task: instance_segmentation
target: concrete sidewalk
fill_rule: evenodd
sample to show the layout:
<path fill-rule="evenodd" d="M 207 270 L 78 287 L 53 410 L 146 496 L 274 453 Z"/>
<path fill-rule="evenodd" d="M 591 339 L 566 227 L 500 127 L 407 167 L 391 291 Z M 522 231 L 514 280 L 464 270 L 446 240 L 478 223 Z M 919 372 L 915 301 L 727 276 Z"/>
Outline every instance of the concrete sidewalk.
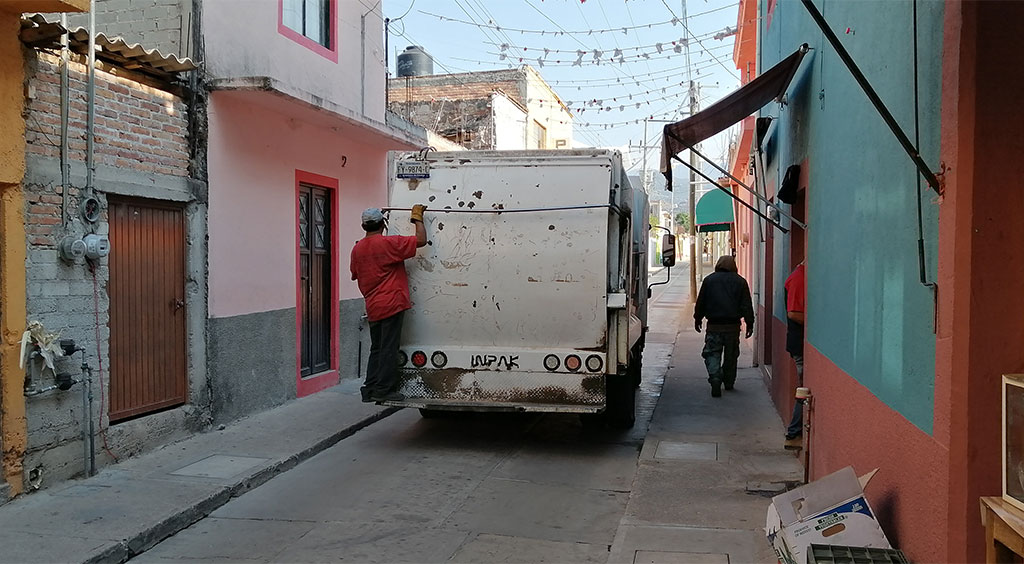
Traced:
<path fill-rule="evenodd" d="M 751 366 L 750 351 L 743 345 L 735 391 L 723 391 L 723 398 L 712 398 L 702 357 L 703 335 L 693 331 L 688 298 L 677 294 L 687 288 L 683 285 L 656 305 L 660 308 L 678 307 L 683 324 L 674 346 L 669 370 L 641 453 L 630 499 L 610 552 L 608 563 L 716 563 L 777 562 L 763 530 L 770 497 L 802 481 L 803 470 L 797 458 L 782 448 L 784 427 L 773 407 L 759 370 Z"/>
<path fill-rule="evenodd" d="M 213 430 L 104 469 L 92 478 L 68 482 L 57 487 L 19 498 L 0 507 L 0 562 L 122 562 L 197 521 L 224 504 L 333 445 L 362 428 L 398 410 L 360 402 L 359 381 L 347 381 L 335 387 L 234 423 L 223 430 Z"/>

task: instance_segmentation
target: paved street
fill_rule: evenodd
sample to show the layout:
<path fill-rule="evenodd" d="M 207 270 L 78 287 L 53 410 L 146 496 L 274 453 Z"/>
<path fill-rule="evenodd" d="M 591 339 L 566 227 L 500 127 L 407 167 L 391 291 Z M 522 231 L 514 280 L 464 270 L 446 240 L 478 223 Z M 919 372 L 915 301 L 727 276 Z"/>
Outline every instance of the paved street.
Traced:
<path fill-rule="evenodd" d="M 799 477 L 797 461 L 780 449 L 781 424 L 772 412 L 760 377 L 750 369 L 741 376 L 736 392 L 714 402 L 708 397 L 699 356 L 700 335 L 684 331 L 672 352 L 677 330 L 687 318 L 685 270 L 680 267 L 672 285 L 656 287 L 637 425 L 630 432 L 586 431 L 575 416 L 461 414 L 425 420 L 414 410 L 404 410 L 370 426 L 258 488 L 230 502 L 192 526 L 133 559 L 138 562 L 314 562 L 740 562 L 771 561 L 772 555 L 760 529 L 768 498 L 745 490 L 769 488 Z"/>

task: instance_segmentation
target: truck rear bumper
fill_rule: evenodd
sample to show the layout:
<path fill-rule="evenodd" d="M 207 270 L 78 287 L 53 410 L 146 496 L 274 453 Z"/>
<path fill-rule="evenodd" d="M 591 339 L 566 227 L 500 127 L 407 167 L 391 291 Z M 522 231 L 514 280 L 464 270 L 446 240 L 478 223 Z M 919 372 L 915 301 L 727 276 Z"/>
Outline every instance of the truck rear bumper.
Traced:
<path fill-rule="evenodd" d="M 383 405 L 398 407 L 403 407 L 445 411 L 501 412 L 573 413 L 598 413 L 604 410 L 605 405 L 578 405 L 527 403 L 517 403 L 482 401 L 454 400 L 418 398 L 407 398 L 403 401 L 391 402 L 382 402 Z"/>

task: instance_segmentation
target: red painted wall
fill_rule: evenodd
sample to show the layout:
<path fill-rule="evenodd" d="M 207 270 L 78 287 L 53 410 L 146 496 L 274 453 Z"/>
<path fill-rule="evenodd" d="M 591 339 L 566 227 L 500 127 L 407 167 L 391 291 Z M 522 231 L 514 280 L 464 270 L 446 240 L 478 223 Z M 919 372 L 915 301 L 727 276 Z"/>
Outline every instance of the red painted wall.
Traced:
<path fill-rule="evenodd" d="M 1019 93 L 1024 86 L 1021 73 L 1005 73 L 1005 61 L 1021 60 L 1024 51 L 1012 22 L 1024 21 L 1024 3 L 1008 1 L 947 2 L 943 60 L 942 159 L 947 168 L 939 229 L 939 330 L 937 335 L 935 437 L 949 443 L 949 487 L 947 552 L 945 561 L 981 561 L 984 556 L 984 537 L 979 518 L 978 497 L 1000 493 L 1000 375 L 1024 371 L 1024 306 L 1019 289 L 1024 272 L 1024 187 L 1019 165 L 1024 146 L 1020 131 Z"/>
<path fill-rule="evenodd" d="M 865 491 L 891 543 L 903 550 L 913 562 L 949 562 L 945 557 L 946 522 L 944 517 L 947 486 L 945 463 L 949 454 L 944 446 L 884 404 L 866 388 L 839 368 L 812 346 L 805 344 L 805 383 L 814 393 L 809 449 L 812 479 L 826 475 L 853 463 L 858 476 L 880 468 Z M 822 443 L 814 438 L 819 433 L 828 436 L 828 443 Z"/>

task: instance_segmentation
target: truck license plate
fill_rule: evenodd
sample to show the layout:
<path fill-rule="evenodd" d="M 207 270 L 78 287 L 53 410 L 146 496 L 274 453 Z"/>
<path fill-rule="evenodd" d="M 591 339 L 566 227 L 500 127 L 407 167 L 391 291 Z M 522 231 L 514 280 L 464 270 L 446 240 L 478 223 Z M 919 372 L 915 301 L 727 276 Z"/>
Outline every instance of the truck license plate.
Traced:
<path fill-rule="evenodd" d="M 397 161 L 397 178 L 402 179 L 425 179 L 430 178 L 430 167 L 428 162 L 424 161 Z"/>

